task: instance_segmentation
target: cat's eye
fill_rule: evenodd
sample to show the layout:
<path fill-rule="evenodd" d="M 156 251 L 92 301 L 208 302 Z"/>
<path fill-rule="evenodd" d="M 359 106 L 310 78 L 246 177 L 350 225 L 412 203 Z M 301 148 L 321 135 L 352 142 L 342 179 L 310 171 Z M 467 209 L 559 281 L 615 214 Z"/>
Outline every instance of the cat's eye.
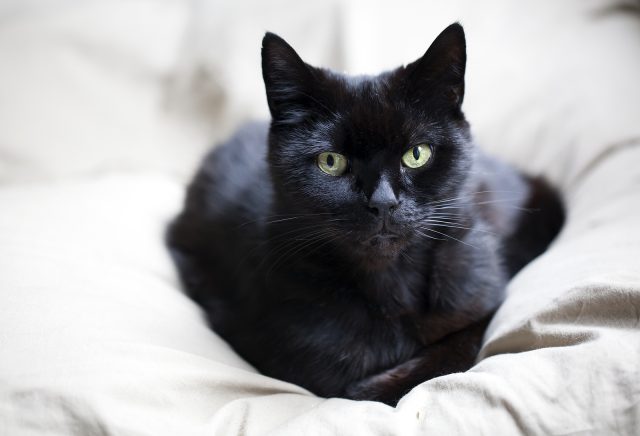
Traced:
<path fill-rule="evenodd" d="M 410 168 L 418 168 L 424 166 L 429 160 L 432 154 L 431 149 L 428 145 L 424 144 L 420 144 L 412 147 L 404 153 L 401 160 L 403 165 Z"/>
<path fill-rule="evenodd" d="M 319 154 L 317 158 L 317 162 L 318 166 L 323 172 L 332 176 L 338 176 L 342 175 L 346 171 L 348 164 L 347 158 L 340 154 L 332 152 L 324 152 Z"/>

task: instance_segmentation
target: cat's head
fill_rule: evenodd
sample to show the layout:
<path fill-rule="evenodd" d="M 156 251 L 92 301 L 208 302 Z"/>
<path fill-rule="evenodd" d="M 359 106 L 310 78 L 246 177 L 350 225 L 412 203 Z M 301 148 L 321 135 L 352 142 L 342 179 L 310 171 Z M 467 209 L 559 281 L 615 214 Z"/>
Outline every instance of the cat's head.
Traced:
<path fill-rule="evenodd" d="M 268 32 L 263 39 L 262 64 L 268 103 L 272 116 L 268 157 L 275 190 L 276 213 L 306 218 L 290 221 L 290 227 L 299 223 L 307 229 L 308 240 L 333 246 L 342 246 L 369 268 L 381 268 L 393 261 L 410 244 L 429 241 L 429 222 L 442 215 L 434 215 L 437 205 L 457 195 L 466 179 L 471 163 L 472 149 L 468 125 L 461 110 L 463 97 L 466 54 L 464 31 L 459 24 L 452 24 L 440 34 L 421 58 L 406 66 L 375 76 L 347 76 L 307 65 L 284 40 Z"/>

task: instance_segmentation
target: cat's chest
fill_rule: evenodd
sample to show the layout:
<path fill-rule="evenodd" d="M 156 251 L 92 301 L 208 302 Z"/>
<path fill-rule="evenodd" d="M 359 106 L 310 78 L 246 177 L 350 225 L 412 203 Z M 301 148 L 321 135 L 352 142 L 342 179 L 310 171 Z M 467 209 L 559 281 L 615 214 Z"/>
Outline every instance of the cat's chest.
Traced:
<path fill-rule="evenodd" d="M 267 325 L 271 333 L 263 332 L 266 336 L 274 335 L 272 341 L 278 344 L 276 360 L 288 360 L 291 356 L 304 361 L 318 374 L 341 372 L 345 382 L 359 379 L 395 366 L 412 358 L 422 347 L 417 325 L 422 312 L 424 289 L 419 288 L 424 285 L 419 276 L 402 272 L 379 275 L 371 274 L 364 276 L 336 274 L 336 269 L 328 270 L 313 267 L 302 270 L 290 269 L 286 275 L 275 275 L 262 296 L 258 317 L 271 320 Z"/>
<path fill-rule="evenodd" d="M 340 354 L 339 359 L 349 359 L 353 365 L 364 373 L 395 365 L 412 357 L 421 346 L 419 334 L 417 328 L 421 315 L 420 289 L 411 289 L 411 283 L 389 277 L 375 281 L 362 281 L 335 287 L 333 296 L 328 298 L 325 304 L 318 308 L 321 320 L 314 328 L 320 331 L 331 332 L 336 348 Z"/>
<path fill-rule="evenodd" d="M 327 321 L 315 327 L 319 329 L 332 332 L 333 342 L 332 352 L 337 355 L 333 356 L 339 361 L 349 361 L 349 366 L 357 377 L 394 366 L 409 359 L 414 356 L 421 346 L 413 324 L 409 316 L 391 316 L 381 311 L 379 307 L 374 307 L 369 304 L 363 303 L 358 304 L 352 302 L 350 306 L 341 305 L 333 308 L 327 308 L 325 315 Z"/>
<path fill-rule="evenodd" d="M 429 291 L 429 285 L 420 269 L 397 268 L 361 276 L 352 284 L 352 292 L 359 294 L 374 311 L 379 313 L 390 322 L 404 324 L 414 324 L 422 315 L 426 308 Z"/>

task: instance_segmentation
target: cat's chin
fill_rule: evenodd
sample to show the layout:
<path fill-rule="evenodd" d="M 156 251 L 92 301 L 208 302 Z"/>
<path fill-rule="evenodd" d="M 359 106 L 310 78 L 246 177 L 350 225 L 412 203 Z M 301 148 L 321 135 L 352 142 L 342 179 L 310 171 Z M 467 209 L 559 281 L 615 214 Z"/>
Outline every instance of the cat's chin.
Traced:
<path fill-rule="evenodd" d="M 406 244 L 404 238 L 394 234 L 376 234 L 362 241 L 356 253 L 363 268 L 367 270 L 379 270 L 388 268 L 396 262 L 400 255 Z"/>

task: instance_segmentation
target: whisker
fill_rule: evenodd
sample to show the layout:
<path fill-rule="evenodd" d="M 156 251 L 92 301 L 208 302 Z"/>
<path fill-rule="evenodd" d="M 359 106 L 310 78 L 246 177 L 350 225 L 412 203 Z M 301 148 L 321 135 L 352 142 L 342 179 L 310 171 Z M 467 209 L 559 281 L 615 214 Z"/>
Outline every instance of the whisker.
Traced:
<path fill-rule="evenodd" d="M 272 270 L 274 270 L 279 263 L 284 260 L 303 250 L 326 237 L 326 233 L 323 231 L 318 234 L 296 248 L 295 245 L 289 250 L 287 250 L 277 258 L 267 272 L 265 277 L 268 278 Z"/>
<path fill-rule="evenodd" d="M 456 223 L 446 222 L 448 221 L 434 220 L 426 220 L 425 223 L 428 223 L 433 224 L 436 226 L 449 227 L 469 230 L 473 229 L 471 227 L 461 226 Z"/>
<path fill-rule="evenodd" d="M 424 222 L 427 223 L 432 223 L 437 227 L 444 227 L 460 229 L 468 230 L 472 230 L 488 234 L 495 236 L 499 235 L 495 233 L 485 229 L 468 227 L 441 221 L 428 220 Z"/>
<path fill-rule="evenodd" d="M 315 237 L 322 236 L 326 231 L 323 227 L 309 232 L 304 235 L 296 236 L 290 238 L 280 243 L 274 247 L 269 251 L 265 257 L 265 259 L 277 255 L 285 250 L 285 252 L 290 248 L 294 248 L 300 242 L 304 242 L 315 239 Z"/>
<path fill-rule="evenodd" d="M 283 220 L 295 219 L 325 215 L 333 215 L 333 212 L 327 212 L 325 213 L 320 213 L 298 214 L 278 214 L 270 215 L 253 220 L 248 221 L 238 225 L 237 228 L 243 227 L 249 224 L 260 222 L 266 220 L 265 224 L 268 224 L 270 222 L 268 220 L 272 218 L 278 218 L 285 217 Z"/>
<path fill-rule="evenodd" d="M 305 232 L 307 236 L 312 236 L 319 232 L 318 227 L 324 227 L 324 223 L 315 223 L 317 224 L 294 229 L 261 242 L 251 249 L 237 264 L 235 273 L 237 274 L 244 263 L 254 254 L 268 244 L 275 243 L 275 246 L 270 248 L 256 268 L 260 268 L 269 257 L 271 253 L 277 252 L 298 241 L 297 234 L 301 235 Z M 279 242 L 278 241 L 284 238 L 288 238 L 283 241 Z"/>
<path fill-rule="evenodd" d="M 519 191 L 507 190 L 483 190 L 481 191 L 476 191 L 464 194 L 460 196 L 456 197 L 451 197 L 446 199 L 438 200 L 430 202 L 430 204 L 437 204 L 459 200 L 465 199 L 471 197 L 481 194 L 497 193 L 504 194 L 511 194 L 516 193 Z"/>
<path fill-rule="evenodd" d="M 405 261 L 407 261 L 410 265 L 415 266 L 419 265 L 418 264 L 410 255 L 403 250 L 404 251 L 400 251 L 400 254 Z"/>
<path fill-rule="evenodd" d="M 307 255 L 309 255 L 313 253 L 323 246 L 330 242 L 334 242 L 340 239 L 341 238 L 345 238 L 352 233 L 352 231 L 348 231 L 342 234 L 338 233 L 334 235 L 334 237 L 325 242 L 314 249 L 308 252 Z"/>
<path fill-rule="evenodd" d="M 466 214 L 429 214 L 423 219 L 439 219 L 461 221 L 466 221 L 470 220 L 470 217 Z"/>
<path fill-rule="evenodd" d="M 268 225 L 292 220 L 294 219 L 303 218 L 301 217 L 290 217 L 292 218 L 287 218 L 269 221 L 268 221 L 263 224 Z M 330 222 L 342 221 L 346 221 L 346 219 L 336 218 L 335 219 L 331 219 L 322 221 L 321 224 L 324 224 Z"/>
<path fill-rule="evenodd" d="M 420 231 L 416 229 L 415 232 L 422 236 L 427 237 L 427 238 L 440 241 L 444 241 L 446 239 L 438 238 L 434 237 L 423 233 Z"/>
<path fill-rule="evenodd" d="M 454 240 L 463 244 L 471 247 L 475 249 L 477 249 L 478 248 L 473 245 L 468 243 L 454 237 L 445 233 L 440 232 L 432 229 L 430 228 L 425 228 L 424 230 L 430 231 L 442 235 L 446 237 Z"/>
<path fill-rule="evenodd" d="M 471 202 L 467 204 L 458 206 L 453 206 L 449 205 L 445 206 L 439 206 L 432 209 L 435 211 L 450 209 L 461 209 L 469 206 L 470 205 L 478 205 L 493 204 L 500 203 L 517 202 L 513 199 L 498 199 L 496 200 L 490 200 L 479 202 Z M 508 207 L 525 211 L 528 209 L 513 205 L 505 205 Z"/>

